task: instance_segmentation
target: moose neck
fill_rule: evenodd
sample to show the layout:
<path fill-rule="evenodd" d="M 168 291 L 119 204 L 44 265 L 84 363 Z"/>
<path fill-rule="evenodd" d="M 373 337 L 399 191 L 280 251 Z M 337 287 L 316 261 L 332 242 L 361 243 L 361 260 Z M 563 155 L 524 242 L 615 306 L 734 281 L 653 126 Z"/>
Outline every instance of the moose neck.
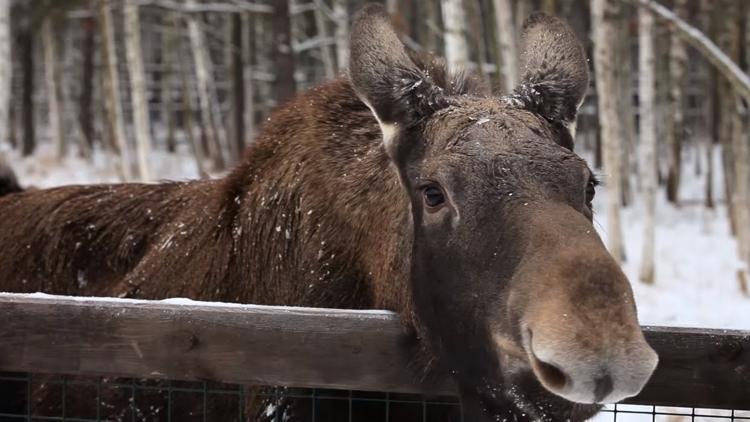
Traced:
<path fill-rule="evenodd" d="M 234 243 L 232 278 L 246 278 L 248 295 L 240 300 L 257 303 L 360 308 L 370 307 L 390 309 L 404 313 L 408 308 L 408 278 L 412 238 L 408 201 L 394 169 L 382 146 L 382 137 L 376 121 L 345 80 L 341 79 L 311 90 L 271 115 L 258 140 L 247 152 L 246 160 L 223 182 L 225 208 L 231 217 Z"/>

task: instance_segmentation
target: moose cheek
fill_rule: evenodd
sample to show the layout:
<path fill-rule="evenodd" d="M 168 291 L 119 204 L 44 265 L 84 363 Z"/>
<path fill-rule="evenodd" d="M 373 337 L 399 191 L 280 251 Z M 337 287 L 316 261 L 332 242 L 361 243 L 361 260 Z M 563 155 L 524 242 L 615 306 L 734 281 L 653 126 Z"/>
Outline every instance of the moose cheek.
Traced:
<path fill-rule="evenodd" d="M 451 231 L 457 227 L 457 214 L 449 204 L 445 204 L 445 205 L 435 210 L 430 211 L 426 210 L 423 212 L 422 221 L 423 225 L 433 230 L 440 230 L 446 232 Z"/>

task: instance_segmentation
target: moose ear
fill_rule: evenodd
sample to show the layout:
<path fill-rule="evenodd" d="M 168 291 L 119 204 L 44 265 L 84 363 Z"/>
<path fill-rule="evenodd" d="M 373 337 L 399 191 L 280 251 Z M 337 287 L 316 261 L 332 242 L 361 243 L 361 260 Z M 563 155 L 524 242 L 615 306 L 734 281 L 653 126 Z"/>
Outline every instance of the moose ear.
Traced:
<path fill-rule="evenodd" d="M 391 25 L 389 16 L 381 5 L 372 4 L 363 8 L 354 18 L 351 31 L 349 71 L 352 84 L 359 97 L 372 110 L 380 125 L 386 149 L 391 157 L 397 156 L 399 132 L 415 124 L 447 104 L 444 93 L 433 81 L 431 75 L 420 68 L 410 57 Z"/>
<path fill-rule="evenodd" d="M 521 83 L 507 99 L 510 103 L 532 111 L 551 121 L 567 126 L 574 123 L 577 111 L 582 102 L 589 84 L 589 73 L 584 49 L 569 26 L 557 18 L 539 13 L 533 15 L 524 23 L 521 39 L 521 48 L 520 67 L 522 74 Z"/>

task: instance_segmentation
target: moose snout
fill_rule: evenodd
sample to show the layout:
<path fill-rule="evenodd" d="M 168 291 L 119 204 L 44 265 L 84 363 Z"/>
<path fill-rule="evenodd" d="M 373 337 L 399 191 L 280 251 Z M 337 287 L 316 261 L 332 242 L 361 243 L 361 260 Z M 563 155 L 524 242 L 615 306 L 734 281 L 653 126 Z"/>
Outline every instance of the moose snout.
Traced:
<path fill-rule="evenodd" d="M 638 394 L 643 388 L 657 366 L 658 357 L 655 351 L 648 345 L 640 332 L 631 340 L 603 347 L 589 347 L 594 344 L 586 341 L 576 340 L 575 335 L 561 339 L 557 336 L 547 336 L 529 329 L 525 337 L 525 346 L 532 370 L 538 379 L 546 389 L 568 400 L 579 403 L 613 403 Z"/>
<path fill-rule="evenodd" d="M 588 404 L 617 402 L 640 393 L 658 364 L 658 356 L 646 341 L 639 324 L 630 283 L 618 264 L 613 260 L 587 220 L 567 207 L 548 205 L 539 207 L 538 213 L 532 214 L 530 227 L 536 228 L 528 234 L 529 255 L 524 257 L 513 279 L 513 286 L 519 289 L 508 296 L 509 309 L 516 322 L 517 339 L 521 340 L 521 354 L 536 378 L 547 390 L 569 401 Z"/>

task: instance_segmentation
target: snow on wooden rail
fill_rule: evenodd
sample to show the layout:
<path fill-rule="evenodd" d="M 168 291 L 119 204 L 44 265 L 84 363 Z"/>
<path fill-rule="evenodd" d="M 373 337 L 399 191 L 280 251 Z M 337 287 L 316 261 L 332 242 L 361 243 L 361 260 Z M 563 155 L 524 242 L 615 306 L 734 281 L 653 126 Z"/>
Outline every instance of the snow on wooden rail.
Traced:
<path fill-rule="evenodd" d="M 419 393 L 454 394 L 453 385 L 448 381 L 426 386 L 415 382 L 409 370 L 401 324 L 396 314 L 385 311 L 362 311 L 209 303 L 179 299 L 152 301 L 0 293 L 0 371 L 9 371 L 185 380 L 208 380 L 235 383 Z M 662 327 L 644 327 L 647 339 L 660 355 L 659 367 L 646 388 L 632 403 L 680 406 L 750 409 L 750 332 Z"/>

